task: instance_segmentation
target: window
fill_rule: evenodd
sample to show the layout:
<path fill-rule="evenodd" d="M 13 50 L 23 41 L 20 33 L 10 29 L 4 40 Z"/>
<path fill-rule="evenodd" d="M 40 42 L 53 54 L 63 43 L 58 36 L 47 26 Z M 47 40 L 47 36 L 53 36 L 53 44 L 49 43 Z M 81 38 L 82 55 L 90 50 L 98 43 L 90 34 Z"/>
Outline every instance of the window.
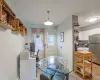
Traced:
<path fill-rule="evenodd" d="M 55 45 L 55 36 L 53 35 L 48 35 L 48 45 L 51 46 Z"/>

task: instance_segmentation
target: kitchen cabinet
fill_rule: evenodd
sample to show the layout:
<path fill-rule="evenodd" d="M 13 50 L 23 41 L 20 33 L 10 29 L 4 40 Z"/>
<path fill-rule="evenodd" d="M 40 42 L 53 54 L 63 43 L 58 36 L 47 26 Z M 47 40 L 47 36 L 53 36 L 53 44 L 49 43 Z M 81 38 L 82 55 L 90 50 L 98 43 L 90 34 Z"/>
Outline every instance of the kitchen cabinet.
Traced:
<path fill-rule="evenodd" d="M 87 52 L 83 51 L 81 52 L 76 52 L 75 55 L 75 71 L 76 73 L 81 75 L 83 79 L 84 78 L 91 78 L 92 76 L 92 53 L 91 52 Z"/>

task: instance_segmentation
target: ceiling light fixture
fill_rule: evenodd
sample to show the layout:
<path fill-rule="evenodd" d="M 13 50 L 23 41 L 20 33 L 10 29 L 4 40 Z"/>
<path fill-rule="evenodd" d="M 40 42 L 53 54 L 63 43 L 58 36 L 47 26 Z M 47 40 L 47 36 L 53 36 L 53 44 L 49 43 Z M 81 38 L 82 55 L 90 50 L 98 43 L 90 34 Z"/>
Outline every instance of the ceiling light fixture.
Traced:
<path fill-rule="evenodd" d="M 48 19 L 45 23 L 44 21 L 44 25 L 48 25 L 49 26 L 54 24 L 52 23 L 54 22 L 50 21 L 49 16 L 50 11 L 47 11 L 48 15 Z"/>
<path fill-rule="evenodd" d="M 97 16 L 93 16 L 95 17 L 88 18 L 88 20 L 86 21 L 90 22 L 94 22 L 98 20 L 100 18 Z"/>

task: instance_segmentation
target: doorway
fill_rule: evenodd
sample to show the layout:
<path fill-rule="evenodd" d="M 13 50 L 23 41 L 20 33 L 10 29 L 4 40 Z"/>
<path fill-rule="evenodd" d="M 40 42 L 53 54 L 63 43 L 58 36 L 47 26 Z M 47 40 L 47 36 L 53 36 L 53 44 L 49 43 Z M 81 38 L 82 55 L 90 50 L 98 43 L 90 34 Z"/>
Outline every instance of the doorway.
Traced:
<path fill-rule="evenodd" d="M 46 44 L 47 42 L 46 49 L 46 57 L 53 56 L 57 56 L 57 31 L 54 29 L 46 29 Z"/>

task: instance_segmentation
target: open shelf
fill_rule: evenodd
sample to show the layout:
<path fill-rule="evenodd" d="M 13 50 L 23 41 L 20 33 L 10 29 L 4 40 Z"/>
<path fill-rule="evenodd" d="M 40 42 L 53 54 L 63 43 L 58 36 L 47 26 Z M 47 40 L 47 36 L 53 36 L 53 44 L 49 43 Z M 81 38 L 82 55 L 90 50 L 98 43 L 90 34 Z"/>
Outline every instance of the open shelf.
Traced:
<path fill-rule="evenodd" d="M 90 61 L 89 63 L 84 62 L 86 64 L 81 63 L 83 62 L 79 62 L 76 64 L 81 67 L 85 67 L 83 66 L 87 67 L 91 66 L 91 65 Z"/>
<path fill-rule="evenodd" d="M 9 13 L 10 16 L 15 17 L 16 16 L 14 12 L 12 10 L 8 5 L 5 0 L 1 0 L 2 2 L 2 7 L 5 11 Z"/>
<path fill-rule="evenodd" d="M 11 25 L 3 23 L 0 23 L 0 27 L 2 28 L 9 29 L 13 29 L 13 27 Z"/>
<path fill-rule="evenodd" d="M 92 75 L 87 73 L 84 78 L 87 80 L 92 80 Z M 82 78 L 83 78 L 83 74 L 79 71 L 76 71 L 75 73 Z"/>
<path fill-rule="evenodd" d="M 19 33 L 24 36 L 25 34 L 26 36 L 27 30 L 23 24 L 20 19 L 17 19 L 15 14 L 5 1 L 6 0 L 0 0 L 0 27 L 7 29 L 11 29 L 14 33 L 15 32 Z"/>
<path fill-rule="evenodd" d="M 92 74 L 85 71 L 85 76 L 89 76 L 88 75 L 90 76 Z M 84 73 L 83 73 L 78 70 L 76 71 L 82 75 L 84 75 Z"/>

